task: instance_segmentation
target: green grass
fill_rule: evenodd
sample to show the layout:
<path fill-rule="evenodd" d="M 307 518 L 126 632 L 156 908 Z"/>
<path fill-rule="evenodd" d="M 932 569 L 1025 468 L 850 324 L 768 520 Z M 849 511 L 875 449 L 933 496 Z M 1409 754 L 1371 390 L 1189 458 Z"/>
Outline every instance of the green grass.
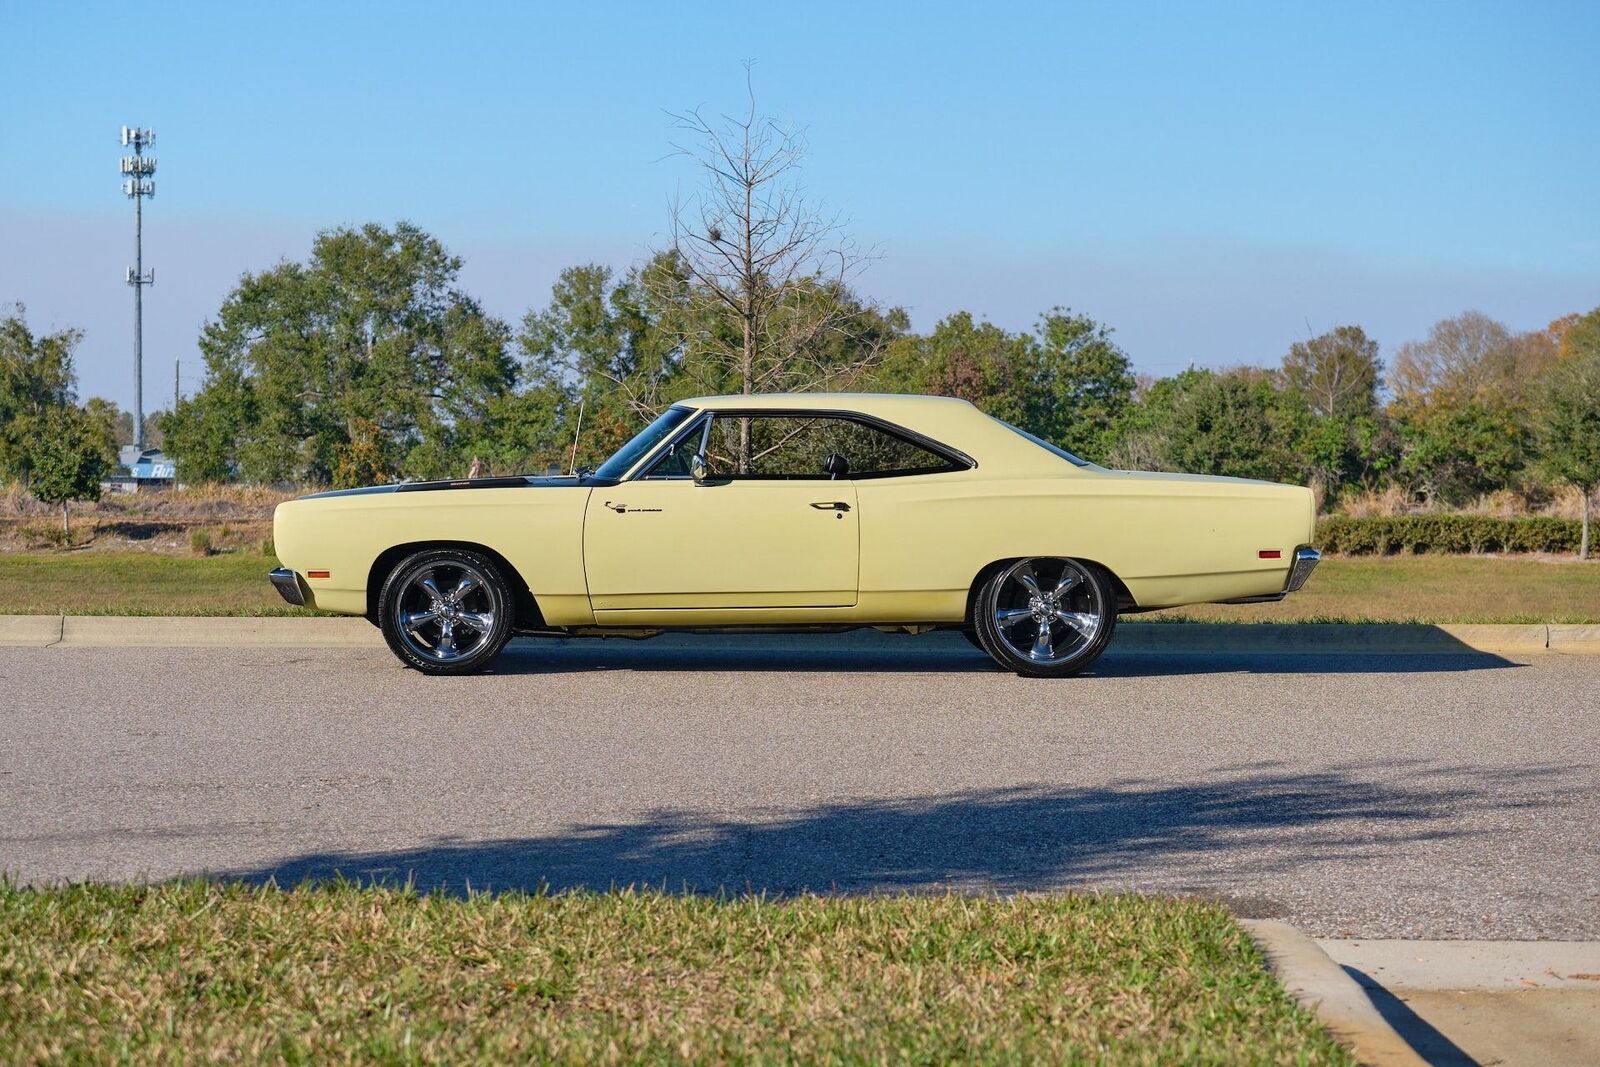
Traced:
<path fill-rule="evenodd" d="M 286 604 L 266 579 L 267 571 L 279 565 L 274 558 L 249 551 L 205 557 L 169 556 L 137 551 L 75 551 L 0 553 L 0 614 L 147 615 L 308 615 L 316 613 Z"/>
<path fill-rule="evenodd" d="M 1430 623 L 1600 623 L 1600 564 L 1526 558 L 1425 555 L 1327 560 L 1320 565 L 1305 589 L 1278 604 L 1239 606 L 1208 605 L 1137 616 L 1137 621 L 1193 620 L 1255 622 L 1331 622 L 1410 621 Z M 62 553 L 32 552 L 0 554 L 0 614 L 231 615 L 291 615 L 312 613 L 285 605 L 265 579 L 265 572 L 278 564 L 271 557 L 245 551 L 208 557 L 174 557 L 141 552 L 82 551 Z"/>
<path fill-rule="evenodd" d="M 1133 617 L 1138 621 L 1159 621 L 1174 617 L 1185 620 L 1251 622 L 1575 623 L 1600 623 L 1600 562 L 1506 557 L 1421 555 L 1372 558 L 1325 559 L 1302 590 L 1275 604 L 1194 606 Z"/>
<path fill-rule="evenodd" d="M 0 1061 L 258 1062 L 871 1063 L 1351 1064 L 1349 1056 L 1270 978 L 1246 935 L 1217 904 L 1133 896 L 933 897 L 802 897 L 780 901 L 631 893 L 451 897 L 338 885 L 281 890 L 187 882 L 151 888 L 90 886 L 31 891 L 0 884 Z"/>

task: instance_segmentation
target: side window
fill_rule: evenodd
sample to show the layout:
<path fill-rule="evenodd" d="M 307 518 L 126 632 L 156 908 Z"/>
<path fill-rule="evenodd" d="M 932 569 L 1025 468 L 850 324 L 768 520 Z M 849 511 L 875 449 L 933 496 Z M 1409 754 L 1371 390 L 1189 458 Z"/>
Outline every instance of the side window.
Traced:
<path fill-rule="evenodd" d="M 798 479 L 826 480 L 834 476 L 827 466 L 832 455 L 840 477 L 862 478 L 946 471 L 958 468 L 946 457 L 891 433 L 846 417 L 763 415 L 715 415 L 706 451 L 708 470 L 713 478 Z"/>

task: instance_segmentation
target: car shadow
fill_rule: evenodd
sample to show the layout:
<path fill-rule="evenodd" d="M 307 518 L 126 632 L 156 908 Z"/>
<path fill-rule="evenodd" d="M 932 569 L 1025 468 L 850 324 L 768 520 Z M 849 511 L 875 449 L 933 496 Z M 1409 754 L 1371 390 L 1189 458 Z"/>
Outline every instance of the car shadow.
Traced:
<path fill-rule="evenodd" d="M 513 640 L 492 668 L 495 674 L 535 674 L 607 671 L 723 671 L 911 673 L 1000 673 L 999 667 L 958 633 L 945 631 L 915 635 L 859 630 L 840 634 L 706 634 L 666 633 L 650 639 L 577 637 L 571 638 L 530 637 Z M 1296 674 L 1402 674 L 1455 672 L 1523 666 L 1500 656 L 1477 652 L 1465 646 L 1422 652 L 1373 653 L 1346 651 L 1316 652 L 1271 650 L 1164 651 L 1144 637 L 1120 649 L 1116 637 L 1104 655 L 1085 672 L 1085 676 L 1126 677 L 1245 673 L 1271 675 Z"/>
<path fill-rule="evenodd" d="M 1509 771 L 1394 761 L 1295 773 L 1274 762 L 1221 769 L 1199 781 L 1127 779 L 1089 787 L 1016 787 L 969 790 L 889 800 L 837 801 L 804 807 L 740 812 L 676 808 L 650 812 L 630 821 L 594 821 L 544 833 L 472 841 L 447 836 L 402 849 L 310 852 L 222 876 L 283 885 L 340 877 L 366 884 L 407 884 L 445 891 L 644 888 L 686 893 L 1038 891 L 1094 884 L 1215 895 L 1208 887 L 1224 886 L 1232 893 L 1262 877 L 1308 865 L 1357 861 L 1460 835 L 1463 812 L 1528 808 L 1540 804 L 1538 781 L 1567 773 L 1557 766 Z M 1249 913 L 1265 917 L 1283 911 L 1271 902 L 1251 899 Z"/>

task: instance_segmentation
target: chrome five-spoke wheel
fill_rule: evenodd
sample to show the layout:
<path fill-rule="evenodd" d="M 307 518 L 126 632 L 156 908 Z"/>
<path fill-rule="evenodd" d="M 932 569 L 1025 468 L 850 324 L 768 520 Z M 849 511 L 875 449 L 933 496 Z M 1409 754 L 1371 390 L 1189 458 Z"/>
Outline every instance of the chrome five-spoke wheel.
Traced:
<path fill-rule="evenodd" d="M 385 586 L 380 605 L 382 627 L 392 649 L 407 663 L 430 673 L 466 673 L 484 668 L 499 652 L 510 635 L 510 598 L 503 580 L 491 561 L 467 550 L 434 550 L 417 553 L 396 567 Z"/>
<path fill-rule="evenodd" d="M 1011 563 L 992 576 L 980 592 L 975 608 L 977 633 L 984 647 L 1001 665 L 1027 675 L 1052 676 L 1073 673 L 1086 667 L 1103 649 L 1115 624 L 1115 593 L 1099 569 L 1068 558 L 1034 557 Z"/>

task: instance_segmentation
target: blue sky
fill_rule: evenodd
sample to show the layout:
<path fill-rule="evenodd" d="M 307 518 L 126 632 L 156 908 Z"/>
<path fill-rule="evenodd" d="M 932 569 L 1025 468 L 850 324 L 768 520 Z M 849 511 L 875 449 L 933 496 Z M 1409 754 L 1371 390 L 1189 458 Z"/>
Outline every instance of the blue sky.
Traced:
<path fill-rule="evenodd" d="M 467 259 L 464 281 L 495 313 L 513 319 L 543 302 L 560 267 L 589 260 L 625 265 L 662 241 L 669 197 L 694 177 L 670 151 L 669 109 L 738 107 L 746 58 L 763 108 L 806 129 L 808 191 L 849 218 L 852 235 L 882 253 L 859 283 L 871 298 L 907 307 L 919 329 L 960 308 L 1017 329 L 1054 304 L 1068 305 L 1109 323 L 1141 371 L 1278 360 L 1292 341 L 1344 322 L 1362 323 L 1390 351 L 1443 316 L 1476 307 L 1522 330 L 1600 303 L 1600 4 L 842 5 L 414 4 L 50 4 L 0 0 L 0 305 L 24 301 L 35 329 L 82 326 L 81 392 L 131 400 L 131 297 L 121 273 L 131 256 L 131 205 L 119 193 L 117 127 L 132 122 L 157 128 L 158 196 L 147 208 L 146 259 L 159 278 L 146 303 L 147 408 L 170 397 L 174 358 L 187 362 L 185 391 L 199 384 L 195 334 L 242 272 L 304 255 L 319 227 L 410 218 Z"/>

